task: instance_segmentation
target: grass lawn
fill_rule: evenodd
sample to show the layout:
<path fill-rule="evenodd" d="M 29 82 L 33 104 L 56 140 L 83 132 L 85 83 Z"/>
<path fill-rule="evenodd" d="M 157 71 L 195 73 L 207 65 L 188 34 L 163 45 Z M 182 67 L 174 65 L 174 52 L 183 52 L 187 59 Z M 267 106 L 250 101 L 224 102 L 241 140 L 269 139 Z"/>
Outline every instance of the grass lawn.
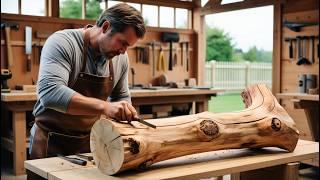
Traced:
<path fill-rule="evenodd" d="M 209 107 L 208 107 L 210 112 L 220 113 L 223 112 L 230 112 L 242 110 L 246 107 L 242 101 L 242 96 L 241 98 L 240 93 L 227 93 L 225 94 L 219 94 L 215 97 L 212 97 L 210 101 L 209 102 Z"/>

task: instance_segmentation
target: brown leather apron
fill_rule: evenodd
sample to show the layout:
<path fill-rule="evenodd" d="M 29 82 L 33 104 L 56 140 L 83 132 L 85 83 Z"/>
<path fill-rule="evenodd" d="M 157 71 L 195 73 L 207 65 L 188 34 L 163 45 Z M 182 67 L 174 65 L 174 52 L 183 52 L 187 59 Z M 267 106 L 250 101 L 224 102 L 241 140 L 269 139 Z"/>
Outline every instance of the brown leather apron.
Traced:
<path fill-rule="evenodd" d="M 58 154 L 68 155 L 73 154 L 90 152 L 90 131 L 96 120 L 100 118 L 100 115 L 71 115 L 48 109 L 47 109 L 35 118 L 36 123 L 38 127 L 35 133 L 30 158 L 35 159 L 55 156 Z M 98 98 L 105 101 L 111 93 L 113 86 L 114 75 L 112 61 L 109 59 L 109 70 L 110 74 L 109 77 L 92 75 L 85 72 L 87 60 L 87 56 L 89 41 L 89 31 L 86 27 L 84 35 L 83 61 L 81 70 L 74 85 L 71 88 L 84 96 Z"/>

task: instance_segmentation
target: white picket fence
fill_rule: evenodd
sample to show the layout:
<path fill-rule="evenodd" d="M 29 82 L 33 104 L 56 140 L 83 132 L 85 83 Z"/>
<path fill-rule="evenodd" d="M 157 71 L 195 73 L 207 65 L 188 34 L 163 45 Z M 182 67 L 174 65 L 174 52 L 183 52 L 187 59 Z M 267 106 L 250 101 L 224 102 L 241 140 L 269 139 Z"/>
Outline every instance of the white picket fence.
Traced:
<path fill-rule="evenodd" d="M 252 84 L 262 83 L 266 84 L 270 89 L 272 85 L 272 64 L 268 63 L 248 62 L 249 61 L 241 62 L 227 62 L 215 61 L 211 61 L 205 64 L 205 85 L 210 87 L 228 90 L 242 90 L 249 85 Z"/>

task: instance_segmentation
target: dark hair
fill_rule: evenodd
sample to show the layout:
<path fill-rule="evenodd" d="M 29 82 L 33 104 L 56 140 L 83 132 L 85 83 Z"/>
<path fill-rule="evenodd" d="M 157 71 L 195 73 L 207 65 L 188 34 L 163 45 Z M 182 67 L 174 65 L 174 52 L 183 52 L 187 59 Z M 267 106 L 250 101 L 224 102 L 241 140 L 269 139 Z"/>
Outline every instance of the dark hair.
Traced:
<path fill-rule="evenodd" d="M 125 3 L 120 3 L 118 4 L 113 6 L 105 10 L 104 11 L 100 16 L 96 22 L 96 26 L 101 27 L 106 20 L 110 22 L 111 32 L 123 32 L 123 31 L 127 29 L 125 28 L 132 27 L 135 29 L 136 34 L 138 38 L 142 38 L 144 35 L 146 30 L 145 29 L 144 20 L 139 11 Z"/>

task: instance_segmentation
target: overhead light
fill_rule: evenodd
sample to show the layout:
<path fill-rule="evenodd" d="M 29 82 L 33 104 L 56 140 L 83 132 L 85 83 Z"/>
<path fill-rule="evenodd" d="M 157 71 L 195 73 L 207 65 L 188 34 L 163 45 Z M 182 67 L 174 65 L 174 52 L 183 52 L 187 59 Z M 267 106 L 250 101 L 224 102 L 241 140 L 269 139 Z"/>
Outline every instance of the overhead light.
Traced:
<path fill-rule="evenodd" d="M 245 1 L 243 0 L 222 0 L 221 5 L 234 3 L 239 2 Z"/>

